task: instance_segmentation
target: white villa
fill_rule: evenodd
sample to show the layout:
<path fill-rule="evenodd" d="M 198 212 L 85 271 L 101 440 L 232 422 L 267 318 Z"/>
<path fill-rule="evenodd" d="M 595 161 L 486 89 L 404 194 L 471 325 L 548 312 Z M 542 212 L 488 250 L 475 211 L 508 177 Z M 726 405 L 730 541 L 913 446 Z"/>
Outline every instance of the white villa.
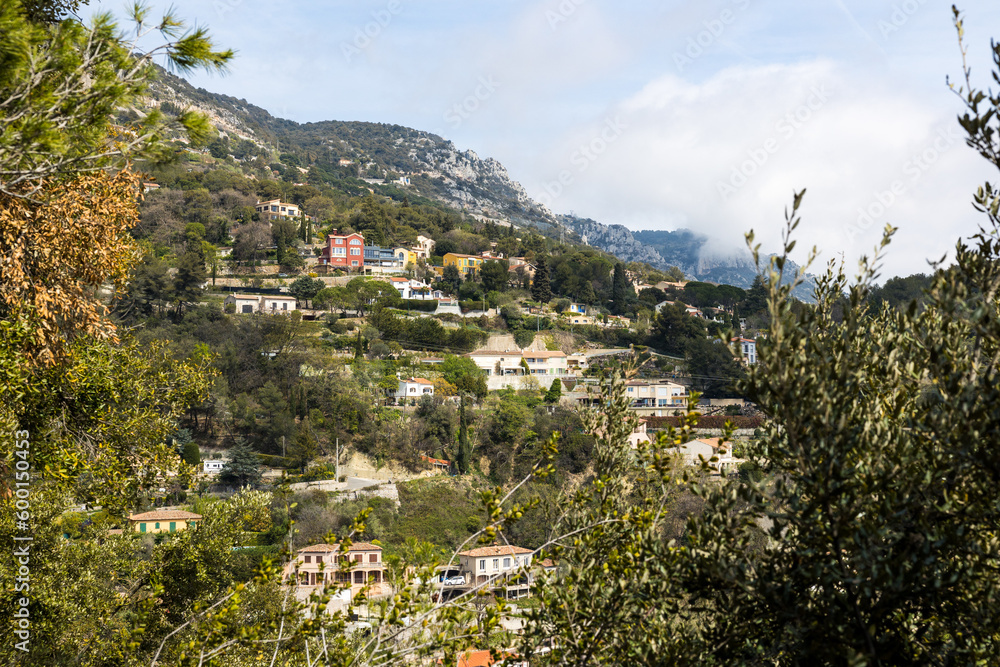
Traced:
<path fill-rule="evenodd" d="M 739 344 L 742 354 L 743 359 L 748 365 L 752 365 L 756 364 L 757 359 L 756 344 L 756 340 L 740 337 L 731 339 L 733 342 Z"/>
<path fill-rule="evenodd" d="M 264 312 L 273 313 L 293 311 L 297 309 L 297 300 L 290 296 L 243 294 L 229 294 L 224 301 L 224 305 L 233 305 L 236 313 L 242 313 L 247 314 L 257 312 Z"/>
<path fill-rule="evenodd" d="M 568 368 L 567 355 L 560 351 L 480 351 L 471 353 L 467 356 L 472 359 L 477 366 L 485 371 L 488 377 L 487 384 L 490 391 L 508 387 L 519 387 L 526 377 L 534 377 L 540 385 L 549 386 L 553 379 L 576 379 L 576 375 Z"/>
<path fill-rule="evenodd" d="M 395 396 L 398 401 L 402 399 L 416 399 L 423 395 L 434 395 L 434 387 L 432 382 L 426 379 L 413 377 L 406 379 L 400 379 L 399 383 Z"/>

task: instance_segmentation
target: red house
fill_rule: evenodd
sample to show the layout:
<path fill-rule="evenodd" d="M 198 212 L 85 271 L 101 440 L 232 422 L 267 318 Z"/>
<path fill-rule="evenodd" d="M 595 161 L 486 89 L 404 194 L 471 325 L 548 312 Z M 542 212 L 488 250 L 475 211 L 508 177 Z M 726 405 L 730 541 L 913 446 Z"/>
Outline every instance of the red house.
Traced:
<path fill-rule="evenodd" d="M 364 266 L 364 237 L 358 233 L 342 235 L 335 232 L 327 236 L 327 243 L 320 260 L 320 264 L 326 265 L 332 268 L 339 268 L 347 270 L 353 269 L 358 270 Z"/>

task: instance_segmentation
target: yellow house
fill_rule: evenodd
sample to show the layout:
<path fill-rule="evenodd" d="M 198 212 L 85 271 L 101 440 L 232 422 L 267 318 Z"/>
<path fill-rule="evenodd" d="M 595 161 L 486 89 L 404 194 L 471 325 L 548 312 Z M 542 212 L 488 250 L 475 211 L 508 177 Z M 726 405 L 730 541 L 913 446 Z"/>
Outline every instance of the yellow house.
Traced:
<path fill-rule="evenodd" d="M 444 267 L 451 265 L 456 267 L 462 273 L 469 273 L 477 271 L 481 264 L 491 258 L 485 258 L 481 256 L 452 253 L 446 253 L 443 258 Z"/>
<path fill-rule="evenodd" d="M 399 263 L 400 268 L 406 269 L 410 264 L 415 269 L 417 265 L 417 254 L 413 249 L 402 247 L 398 247 L 394 249 L 394 254 L 396 259 Z"/>
<path fill-rule="evenodd" d="M 145 533 L 178 532 L 194 525 L 202 519 L 202 515 L 179 510 L 158 510 L 129 516 L 129 522 L 135 532 Z"/>

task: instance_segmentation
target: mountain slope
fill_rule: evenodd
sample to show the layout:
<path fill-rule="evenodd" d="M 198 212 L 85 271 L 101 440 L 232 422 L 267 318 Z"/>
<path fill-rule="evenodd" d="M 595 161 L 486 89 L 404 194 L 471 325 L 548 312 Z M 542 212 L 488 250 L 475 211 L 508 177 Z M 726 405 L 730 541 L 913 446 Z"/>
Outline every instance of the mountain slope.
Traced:
<path fill-rule="evenodd" d="M 633 232 L 620 225 L 608 225 L 589 219 L 556 214 L 532 199 L 501 163 L 492 158 L 482 158 L 470 150 L 460 150 L 452 143 L 434 134 L 398 125 L 352 121 L 328 121 L 302 124 L 278 118 L 245 100 L 197 89 L 181 78 L 161 70 L 159 81 L 153 84 L 146 107 L 158 105 L 166 111 L 192 107 L 206 114 L 231 146 L 235 142 L 251 143 L 257 154 L 245 158 L 264 168 L 276 162 L 298 167 L 303 181 L 343 182 L 346 191 L 356 194 L 363 187 L 391 196 L 427 197 L 454 206 L 477 218 L 534 227 L 548 236 L 588 244 L 626 261 L 644 262 L 662 270 L 675 265 L 692 278 L 748 288 L 757 273 L 748 251 L 742 248 L 722 250 L 721 242 L 687 230 Z M 797 290 L 800 298 L 811 300 L 811 283 Z M 408 185 L 393 182 L 399 175 L 408 179 Z"/>

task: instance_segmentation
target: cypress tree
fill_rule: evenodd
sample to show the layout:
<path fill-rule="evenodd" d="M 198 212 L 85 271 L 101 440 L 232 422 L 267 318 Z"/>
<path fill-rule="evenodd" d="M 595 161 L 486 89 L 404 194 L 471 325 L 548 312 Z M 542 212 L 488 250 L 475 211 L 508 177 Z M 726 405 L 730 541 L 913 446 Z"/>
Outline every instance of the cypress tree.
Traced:
<path fill-rule="evenodd" d="M 554 379 L 549 389 L 546 393 L 544 399 L 546 403 L 555 403 L 559 402 L 561 395 L 562 383 L 558 378 Z"/>
<path fill-rule="evenodd" d="M 532 298 L 544 306 L 551 300 L 552 294 L 546 261 L 544 257 L 538 257 L 535 274 L 532 281 L 531 292 Z"/>
<path fill-rule="evenodd" d="M 469 471 L 471 459 L 471 452 L 468 437 L 468 425 L 465 406 L 466 399 L 464 392 L 461 396 L 460 407 L 460 423 L 458 449 L 457 466 L 461 474 L 465 474 Z"/>
<path fill-rule="evenodd" d="M 628 298 L 628 294 L 630 286 L 625 273 L 625 266 L 620 262 L 615 265 L 613 277 L 612 304 L 612 310 L 614 314 L 619 315 L 623 314 L 627 310 Z"/>

